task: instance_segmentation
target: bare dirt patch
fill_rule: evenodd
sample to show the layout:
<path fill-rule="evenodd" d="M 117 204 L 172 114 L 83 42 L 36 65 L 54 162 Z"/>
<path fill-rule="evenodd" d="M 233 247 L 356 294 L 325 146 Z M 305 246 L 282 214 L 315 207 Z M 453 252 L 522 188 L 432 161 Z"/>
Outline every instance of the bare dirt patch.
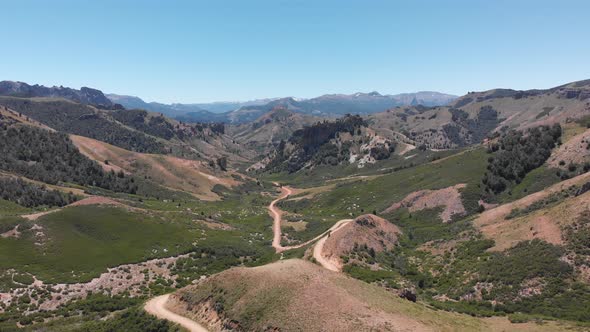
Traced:
<path fill-rule="evenodd" d="M 562 244 L 561 227 L 574 222 L 585 209 L 590 208 L 590 192 L 574 197 L 567 198 L 558 204 L 531 212 L 523 216 L 511 219 L 506 218 L 513 209 L 523 209 L 553 194 L 568 188 L 573 185 L 579 185 L 590 180 L 590 173 L 586 173 L 573 178 L 556 184 L 542 191 L 524 197 L 516 201 L 498 206 L 484 212 L 474 221 L 474 225 L 487 237 L 495 240 L 496 244 L 491 250 L 504 250 L 523 240 L 530 240 L 538 238 L 554 244 Z"/>
<path fill-rule="evenodd" d="M 101 164 L 105 169 L 122 170 L 127 173 L 142 175 L 146 176 L 151 180 L 165 187 L 188 192 L 203 200 L 216 200 L 220 197 L 211 190 L 216 185 L 222 185 L 228 187 L 232 187 L 241 183 L 230 176 L 235 173 L 231 171 L 215 173 L 207 164 L 201 161 L 184 159 L 166 155 L 145 154 L 130 151 L 85 137 L 70 135 L 71 139 L 83 154 Z"/>
<path fill-rule="evenodd" d="M 0 234 L 0 237 L 5 238 L 19 238 L 21 233 L 18 230 L 19 225 L 16 225 L 13 229 Z"/>
<path fill-rule="evenodd" d="M 336 230 L 330 232 L 328 236 L 318 242 L 314 251 L 314 258 L 321 262 L 326 261 L 326 267 L 331 270 L 340 271 L 342 268 L 342 262 L 341 257 L 351 252 L 355 245 L 360 246 L 366 245 L 369 248 L 373 248 L 376 252 L 380 252 L 393 249 L 398 240 L 398 237 L 401 232 L 399 228 L 392 223 L 384 219 L 370 214 L 357 217 L 354 221 L 350 222 Z"/>
<path fill-rule="evenodd" d="M 222 230 L 231 230 L 236 229 L 230 225 L 216 220 L 211 219 L 207 219 L 205 220 L 198 220 L 198 222 L 202 224 L 211 229 Z"/>
<path fill-rule="evenodd" d="M 590 161 L 590 128 L 582 133 L 573 137 L 563 144 L 556 150 L 552 154 L 548 161 L 547 161 L 550 166 L 557 168 L 567 168 L 571 163 L 576 164 L 582 164 L 585 162 Z"/>
<path fill-rule="evenodd" d="M 461 196 L 459 190 L 465 188 L 466 184 L 456 184 L 458 185 L 437 190 L 422 190 L 414 192 L 405 197 L 402 201 L 396 203 L 382 212 L 385 213 L 389 213 L 401 208 L 408 208 L 409 211 L 412 212 L 444 206 L 444 209 L 440 216 L 443 222 L 449 222 L 453 215 L 461 215 L 465 213 L 465 210 L 461 201 Z"/>

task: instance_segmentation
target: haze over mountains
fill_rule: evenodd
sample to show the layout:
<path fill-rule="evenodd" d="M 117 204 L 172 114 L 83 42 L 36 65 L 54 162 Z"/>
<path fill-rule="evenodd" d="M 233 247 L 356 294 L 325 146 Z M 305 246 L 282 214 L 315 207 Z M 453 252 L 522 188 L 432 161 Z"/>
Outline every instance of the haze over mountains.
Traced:
<path fill-rule="evenodd" d="M 301 113 L 327 117 L 340 116 L 347 113 L 356 114 L 369 114 L 382 111 L 395 106 L 410 105 L 438 106 L 447 104 L 457 98 L 457 96 L 435 92 L 427 92 L 407 93 L 396 95 L 382 95 L 376 92 L 369 93 L 356 93 L 351 95 L 339 94 L 324 95 L 319 97 L 308 99 L 297 99 L 292 97 L 282 98 L 272 98 L 240 102 L 225 102 L 182 104 L 164 104 L 155 102 L 147 103 L 137 97 L 108 94 L 107 97 L 114 102 L 121 104 L 127 108 L 138 108 L 160 113 L 190 122 L 215 121 L 233 123 L 242 123 L 254 120 L 266 112 L 277 107 L 281 107 Z"/>

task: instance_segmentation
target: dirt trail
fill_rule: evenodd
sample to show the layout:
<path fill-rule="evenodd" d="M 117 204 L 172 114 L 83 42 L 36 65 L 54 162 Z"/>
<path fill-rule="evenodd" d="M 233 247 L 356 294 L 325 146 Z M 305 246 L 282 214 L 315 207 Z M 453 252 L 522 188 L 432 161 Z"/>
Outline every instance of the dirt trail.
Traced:
<path fill-rule="evenodd" d="M 103 205 L 126 206 L 120 202 L 114 200 L 107 197 L 99 196 L 88 196 L 88 197 L 81 199 L 63 207 L 41 212 L 33 213 L 34 214 L 21 215 L 21 217 L 30 220 L 34 221 L 43 216 L 48 214 L 60 211 L 64 208 L 76 206 L 91 205 Z M 125 206 L 130 209 L 135 209 L 139 210 L 138 208 L 134 208 Z"/>
<path fill-rule="evenodd" d="M 192 332 L 208 332 L 208 330 L 204 327 L 198 323 L 190 319 L 183 316 L 177 314 L 171 311 L 166 308 L 166 304 L 170 295 L 171 294 L 167 294 L 156 297 L 152 299 L 147 302 L 144 308 L 147 312 L 161 319 L 165 319 L 178 324 L 184 328 Z"/>
<path fill-rule="evenodd" d="M 316 261 L 323 267 L 329 270 L 337 272 L 341 272 L 342 268 L 341 264 L 337 261 L 331 259 L 323 255 L 323 248 L 326 241 L 329 236 L 325 236 L 318 240 L 313 249 L 313 256 Z M 330 230 L 330 235 L 334 233 L 340 229 L 345 225 L 352 221 L 352 219 L 344 219 L 336 223 Z"/>
<path fill-rule="evenodd" d="M 282 235 L 281 231 L 282 211 L 275 205 L 280 201 L 286 198 L 293 193 L 293 188 L 286 186 L 281 186 L 281 195 L 270 203 L 268 207 L 269 212 L 273 219 L 273 238 L 272 245 L 276 252 L 280 253 L 288 250 L 300 248 L 313 242 L 318 241 L 313 251 L 313 257 L 326 269 L 337 272 L 341 271 L 341 267 L 327 258 L 323 256 L 323 245 L 328 236 L 354 219 L 344 219 L 337 222 L 328 230 L 312 239 L 300 244 L 291 246 L 281 246 L 281 239 Z M 205 332 L 208 330 L 195 321 L 172 312 L 166 308 L 166 304 L 171 293 L 150 299 L 144 306 L 144 310 L 158 318 L 165 319 L 178 324 L 188 329 L 190 331 Z"/>
<path fill-rule="evenodd" d="M 288 246 L 282 246 L 281 243 L 282 232 L 281 234 L 282 211 L 276 207 L 276 203 L 286 198 L 293 193 L 293 188 L 284 185 L 281 189 L 281 195 L 276 199 L 272 201 L 268 207 L 269 212 L 273 219 L 273 238 L 272 245 L 275 249 L 277 253 L 280 253 L 288 250 L 300 248 L 314 242 L 319 240 L 324 237 L 329 233 L 334 231 L 353 219 L 346 219 L 340 220 L 331 227 L 331 228 L 310 240 L 296 245 Z"/>
<path fill-rule="evenodd" d="M 276 203 L 288 197 L 293 192 L 291 188 L 284 185 L 281 189 L 281 195 L 276 199 L 272 201 L 268 207 L 269 212 L 273 218 L 273 238 L 272 245 L 275 249 L 277 253 L 287 250 L 286 248 L 281 245 L 281 229 L 282 211 L 276 207 Z"/>

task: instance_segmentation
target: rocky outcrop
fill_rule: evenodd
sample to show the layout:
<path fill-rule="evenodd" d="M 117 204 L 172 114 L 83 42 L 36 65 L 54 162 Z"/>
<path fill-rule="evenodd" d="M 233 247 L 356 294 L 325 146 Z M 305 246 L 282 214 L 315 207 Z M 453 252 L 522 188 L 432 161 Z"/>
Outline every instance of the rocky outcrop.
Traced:
<path fill-rule="evenodd" d="M 114 103 L 109 99 L 99 90 L 87 87 L 83 87 L 79 90 L 61 86 L 46 87 L 41 85 L 30 85 L 24 82 L 2 81 L 0 84 L 0 95 L 31 98 L 29 97 L 48 97 L 63 98 L 81 103 L 108 109 L 119 109 L 123 106 Z"/>

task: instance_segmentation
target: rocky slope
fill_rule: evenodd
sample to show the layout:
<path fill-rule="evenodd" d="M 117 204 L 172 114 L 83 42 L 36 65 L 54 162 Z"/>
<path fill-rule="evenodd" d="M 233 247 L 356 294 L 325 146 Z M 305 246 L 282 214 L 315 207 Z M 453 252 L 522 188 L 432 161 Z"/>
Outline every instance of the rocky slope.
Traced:
<path fill-rule="evenodd" d="M 85 104 L 92 105 L 103 108 L 117 108 L 116 104 L 109 99 L 99 90 L 86 87 L 83 87 L 79 90 L 61 86 L 59 87 L 46 87 L 38 84 L 32 85 L 23 82 L 3 81 L 0 84 L 0 95 L 5 96 L 11 96 L 27 98 L 34 97 L 41 97 L 62 98 Z"/>

